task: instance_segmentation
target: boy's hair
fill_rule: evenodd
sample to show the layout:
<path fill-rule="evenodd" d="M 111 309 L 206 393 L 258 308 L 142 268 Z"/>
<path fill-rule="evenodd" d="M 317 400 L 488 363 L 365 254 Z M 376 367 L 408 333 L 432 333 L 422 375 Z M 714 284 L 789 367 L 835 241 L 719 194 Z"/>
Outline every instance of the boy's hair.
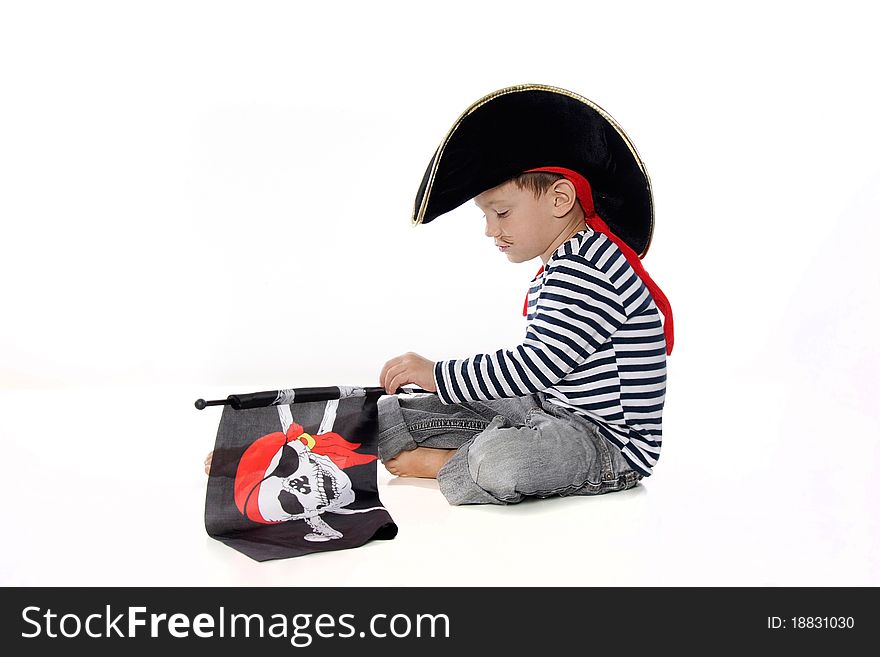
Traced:
<path fill-rule="evenodd" d="M 539 199 L 550 187 L 556 181 L 565 177 L 560 174 L 549 172 L 532 172 L 521 174 L 509 180 L 521 190 L 527 189 L 531 190 L 536 199 Z"/>

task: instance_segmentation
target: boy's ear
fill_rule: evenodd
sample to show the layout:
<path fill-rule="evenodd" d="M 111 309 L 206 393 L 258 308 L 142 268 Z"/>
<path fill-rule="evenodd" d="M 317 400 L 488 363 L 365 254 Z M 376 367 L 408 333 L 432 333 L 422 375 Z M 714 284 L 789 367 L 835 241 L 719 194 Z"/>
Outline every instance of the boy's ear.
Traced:
<path fill-rule="evenodd" d="M 562 216 L 568 213 L 573 207 L 577 200 L 576 191 L 572 183 L 566 179 L 562 179 L 553 183 L 546 193 L 552 196 L 554 211 L 560 213 L 556 216 Z"/>

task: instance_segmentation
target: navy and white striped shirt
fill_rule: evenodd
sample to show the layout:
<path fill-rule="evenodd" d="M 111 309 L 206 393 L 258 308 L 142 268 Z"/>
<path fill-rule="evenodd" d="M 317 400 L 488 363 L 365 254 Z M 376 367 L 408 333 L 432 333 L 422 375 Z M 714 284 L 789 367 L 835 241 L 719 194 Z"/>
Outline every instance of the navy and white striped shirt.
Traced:
<path fill-rule="evenodd" d="M 437 361 L 433 372 L 439 398 L 445 404 L 525 396 L 542 390 L 550 401 L 596 424 L 608 441 L 617 446 L 635 471 L 649 477 L 659 457 L 662 439 L 662 415 L 666 384 L 666 343 L 659 312 L 650 293 L 615 243 L 603 234 L 586 227 L 556 249 L 529 290 L 525 341 L 514 349 L 453 360 Z"/>

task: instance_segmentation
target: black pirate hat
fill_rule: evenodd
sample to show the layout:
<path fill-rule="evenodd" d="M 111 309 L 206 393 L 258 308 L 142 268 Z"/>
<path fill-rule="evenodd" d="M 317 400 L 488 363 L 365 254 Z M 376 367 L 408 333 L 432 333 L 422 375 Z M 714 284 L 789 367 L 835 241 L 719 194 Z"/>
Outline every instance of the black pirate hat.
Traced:
<path fill-rule="evenodd" d="M 574 185 L 588 225 L 614 241 L 651 292 L 655 302 L 665 318 L 667 353 L 671 353 L 674 338 L 671 309 L 668 300 L 641 265 L 640 258 L 647 253 L 653 234 L 653 206 L 649 175 L 632 142 L 609 114 L 590 100 L 564 89 L 540 84 L 523 84 L 500 89 L 476 101 L 457 119 L 435 152 L 420 184 L 413 208 L 413 225 L 425 224 L 465 203 L 482 193 L 528 171 L 552 171 L 569 179 Z"/>
<path fill-rule="evenodd" d="M 563 167 L 578 172 L 589 180 L 596 212 L 605 220 L 612 232 L 621 238 L 642 258 L 647 252 L 653 232 L 653 208 L 650 181 L 644 165 L 631 141 L 610 115 L 590 100 L 567 90 L 541 84 L 523 84 L 500 89 L 476 101 L 457 119 L 437 149 L 424 175 L 415 200 L 412 224 L 425 224 L 531 168 L 551 166 Z"/>

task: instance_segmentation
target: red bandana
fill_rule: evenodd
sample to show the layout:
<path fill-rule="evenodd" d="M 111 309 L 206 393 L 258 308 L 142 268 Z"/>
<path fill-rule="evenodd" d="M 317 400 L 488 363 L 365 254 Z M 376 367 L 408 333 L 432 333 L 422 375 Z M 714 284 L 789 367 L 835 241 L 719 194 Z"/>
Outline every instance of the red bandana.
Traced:
<path fill-rule="evenodd" d="M 530 169 L 525 172 L 550 172 L 560 174 L 574 185 L 578 199 L 586 215 L 585 219 L 587 226 L 593 230 L 604 234 L 617 245 L 637 274 L 648 288 L 658 308 L 664 316 L 664 331 L 667 348 L 667 355 L 671 354 L 674 341 L 673 319 L 671 307 L 668 300 L 662 291 L 651 278 L 645 270 L 638 255 L 621 239 L 610 231 L 609 227 L 594 209 L 591 187 L 586 178 L 571 169 L 550 166 Z M 527 316 L 528 297 L 527 293 L 522 315 Z M 544 270 L 543 264 L 536 275 L 541 274 Z"/>

